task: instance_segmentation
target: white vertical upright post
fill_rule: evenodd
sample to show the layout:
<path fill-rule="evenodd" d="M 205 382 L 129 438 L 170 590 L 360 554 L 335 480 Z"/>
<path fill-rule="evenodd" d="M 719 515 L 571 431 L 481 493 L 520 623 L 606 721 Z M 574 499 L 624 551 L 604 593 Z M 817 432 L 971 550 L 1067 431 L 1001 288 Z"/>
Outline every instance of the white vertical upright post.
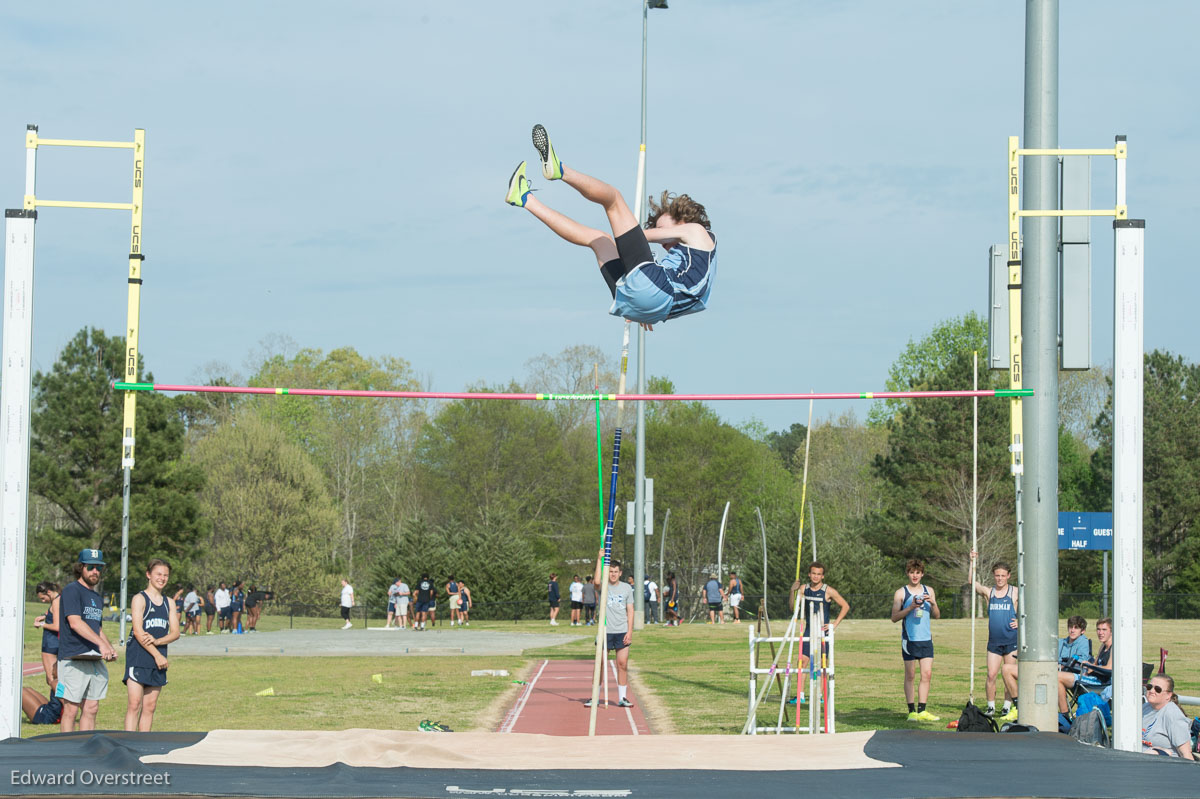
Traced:
<path fill-rule="evenodd" d="M 1113 674 L 1114 746 L 1123 751 L 1141 750 L 1142 575 L 1143 393 L 1143 274 L 1144 220 L 1117 219 L 1114 223 L 1114 278 L 1113 477 L 1114 548 L 1113 657 L 1116 667 Z M 1124 159 L 1119 159 L 1118 165 L 1118 206 L 1124 205 Z"/>
<path fill-rule="evenodd" d="M 828 635 L 828 660 L 827 667 L 828 689 L 828 733 L 836 733 L 836 723 L 835 712 L 836 708 L 835 691 L 835 629 L 831 625 Z"/>
<path fill-rule="evenodd" d="M 749 735 L 757 735 L 757 721 L 754 707 L 757 684 L 757 674 L 755 670 L 758 666 L 755 635 L 757 630 L 751 625 L 748 629 L 749 635 L 750 667 L 749 694 L 749 705 L 750 709 L 748 719 L 750 723 Z"/>
<path fill-rule="evenodd" d="M 5 210 L 5 251 L 2 373 L 0 377 L 0 546 L 0 739 L 20 736 L 21 701 L 29 460 L 29 418 L 30 414 L 34 236 L 36 211 L 27 209 Z M 27 192 L 32 192 L 32 169 L 27 174 Z"/>

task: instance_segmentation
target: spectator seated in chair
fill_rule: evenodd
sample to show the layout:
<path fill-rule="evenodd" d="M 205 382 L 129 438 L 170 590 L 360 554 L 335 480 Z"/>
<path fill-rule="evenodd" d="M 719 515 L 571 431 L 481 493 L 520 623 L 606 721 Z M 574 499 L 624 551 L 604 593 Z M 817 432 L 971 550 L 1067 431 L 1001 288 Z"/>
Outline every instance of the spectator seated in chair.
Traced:
<path fill-rule="evenodd" d="M 1081 616 L 1076 615 L 1070 617 L 1067 622 L 1068 636 L 1059 640 L 1058 657 L 1060 671 L 1068 671 L 1079 674 L 1079 663 L 1092 661 L 1092 641 L 1084 635 L 1088 622 Z"/>
<path fill-rule="evenodd" d="M 1178 703 L 1174 680 L 1166 674 L 1157 674 L 1150 678 L 1146 686 L 1145 699 L 1142 710 L 1142 741 L 1144 753 L 1195 760 L 1192 749 L 1191 725 Z"/>
<path fill-rule="evenodd" d="M 1083 661 L 1077 661 L 1079 671 L 1059 671 L 1059 712 L 1065 714 L 1069 712 L 1071 699 L 1083 691 L 1099 691 L 1110 684 L 1114 665 L 1112 657 L 1112 620 L 1108 618 L 1098 620 L 1096 627 L 1097 636 L 1101 648 L 1094 659 Z M 1060 655 L 1063 649 L 1060 641 Z M 1070 630 L 1071 625 L 1069 620 L 1068 625 Z"/>

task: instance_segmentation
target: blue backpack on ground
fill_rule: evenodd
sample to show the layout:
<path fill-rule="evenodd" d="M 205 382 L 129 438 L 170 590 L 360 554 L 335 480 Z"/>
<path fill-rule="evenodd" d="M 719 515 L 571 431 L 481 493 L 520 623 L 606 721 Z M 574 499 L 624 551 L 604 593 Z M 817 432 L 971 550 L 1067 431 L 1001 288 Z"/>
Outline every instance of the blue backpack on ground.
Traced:
<path fill-rule="evenodd" d="M 1094 709 L 1099 708 L 1104 718 L 1106 725 L 1111 726 L 1112 722 L 1112 712 L 1110 706 L 1099 694 L 1091 693 L 1085 693 L 1078 698 L 1076 710 L 1076 717 L 1082 716 Z"/>

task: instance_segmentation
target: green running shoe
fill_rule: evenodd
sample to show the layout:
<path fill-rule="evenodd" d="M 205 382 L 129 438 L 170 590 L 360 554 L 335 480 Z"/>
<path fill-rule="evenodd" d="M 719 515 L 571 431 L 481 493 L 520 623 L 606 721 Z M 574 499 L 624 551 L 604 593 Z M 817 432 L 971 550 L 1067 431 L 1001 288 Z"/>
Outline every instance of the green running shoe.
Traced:
<path fill-rule="evenodd" d="M 912 711 L 907 714 L 907 721 L 911 722 L 920 720 L 920 716 L 916 711 Z"/>
<path fill-rule="evenodd" d="M 526 162 L 522 161 L 515 170 L 510 179 L 508 190 L 505 200 L 508 204 L 518 207 L 524 207 L 529 194 L 533 191 L 530 183 L 525 176 Z"/>
<path fill-rule="evenodd" d="M 532 131 L 532 141 L 540 156 L 543 177 L 549 180 L 560 180 L 563 175 L 563 168 L 561 162 L 556 155 L 546 130 L 541 124 L 536 124 Z"/>
<path fill-rule="evenodd" d="M 940 721 L 940 717 L 933 714 L 927 710 L 917 713 L 917 720 L 933 722 Z"/>

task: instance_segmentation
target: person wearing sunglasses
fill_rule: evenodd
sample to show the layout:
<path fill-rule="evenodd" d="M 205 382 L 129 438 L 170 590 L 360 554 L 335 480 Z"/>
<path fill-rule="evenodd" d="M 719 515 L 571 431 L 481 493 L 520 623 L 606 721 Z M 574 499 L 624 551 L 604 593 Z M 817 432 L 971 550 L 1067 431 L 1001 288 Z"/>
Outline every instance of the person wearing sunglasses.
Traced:
<path fill-rule="evenodd" d="M 1173 678 L 1165 674 L 1158 674 L 1151 678 L 1146 687 L 1145 701 L 1142 710 L 1142 740 L 1144 753 L 1194 760 L 1190 730 L 1190 723 L 1179 704 Z"/>
<path fill-rule="evenodd" d="M 80 730 L 94 730 L 100 700 L 107 696 L 108 674 L 104 661 L 114 661 L 118 655 L 102 630 L 103 601 L 97 590 L 105 563 L 99 549 L 83 549 L 74 568 L 75 580 L 64 587 L 60 597 L 60 605 L 63 621 L 60 625 L 59 664 L 59 682 L 54 695 L 62 700 L 61 732 L 73 732 L 78 714 Z"/>

